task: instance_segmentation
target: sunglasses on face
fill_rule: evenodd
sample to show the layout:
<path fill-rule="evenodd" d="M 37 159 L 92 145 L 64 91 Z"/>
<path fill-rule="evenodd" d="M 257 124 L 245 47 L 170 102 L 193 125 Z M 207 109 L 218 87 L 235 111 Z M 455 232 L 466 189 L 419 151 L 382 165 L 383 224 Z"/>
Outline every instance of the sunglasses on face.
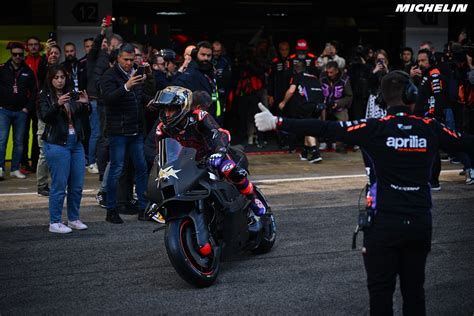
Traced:
<path fill-rule="evenodd" d="M 24 53 L 11 53 L 12 56 L 17 57 L 23 57 L 24 55 Z"/>

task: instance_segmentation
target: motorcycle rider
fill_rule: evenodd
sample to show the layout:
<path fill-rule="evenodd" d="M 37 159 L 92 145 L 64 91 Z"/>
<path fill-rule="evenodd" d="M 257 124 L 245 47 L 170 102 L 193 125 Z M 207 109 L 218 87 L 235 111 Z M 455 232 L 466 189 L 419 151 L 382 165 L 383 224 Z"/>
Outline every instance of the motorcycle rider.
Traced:
<path fill-rule="evenodd" d="M 206 159 L 210 166 L 216 168 L 221 176 L 233 183 L 240 193 L 246 196 L 251 202 L 250 207 L 256 216 L 261 216 L 266 213 L 266 209 L 263 203 L 256 197 L 252 183 L 248 178 L 248 174 L 246 170 L 238 166 L 229 155 L 228 151 L 228 147 L 230 143 L 230 133 L 226 130 L 220 127 L 212 116 L 206 111 L 199 109 L 191 110 L 192 96 L 191 90 L 176 86 L 169 86 L 161 91 L 155 103 L 156 108 L 159 109 L 159 122 L 156 129 L 156 143 L 165 138 L 169 137 L 175 139 L 184 147 L 190 147 L 197 150 L 195 160 L 200 161 Z"/>

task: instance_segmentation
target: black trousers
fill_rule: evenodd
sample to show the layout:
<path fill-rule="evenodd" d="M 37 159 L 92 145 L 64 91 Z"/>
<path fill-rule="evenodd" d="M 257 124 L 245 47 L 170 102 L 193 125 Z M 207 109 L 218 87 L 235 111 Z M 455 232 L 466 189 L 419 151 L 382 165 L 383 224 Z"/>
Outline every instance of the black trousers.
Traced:
<path fill-rule="evenodd" d="M 393 315 L 393 295 L 396 285 L 397 274 L 400 281 L 400 287 L 403 300 L 403 315 L 426 315 L 424 289 L 425 267 L 427 256 L 431 248 L 431 215 L 417 217 L 413 216 L 386 215 L 379 212 L 375 217 L 374 223 L 371 228 L 364 230 L 364 242 L 363 257 L 367 275 L 367 283 L 370 299 L 370 315 Z"/>
<path fill-rule="evenodd" d="M 24 140 L 23 145 L 23 152 L 21 162 L 21 166 L 29 166 L 29 158 L 28 154 L 29 150 L 30 125 L 31 121 L 32 141 L 32 148 L 31 157 L 32 165 L 31 163 L 32 169 L 36 171 L 39 157 L 38 136 L 37 138 L 38 124 L 38 120 L 36 112 L 30 112 L 28 116 L 25 126 Z"/>

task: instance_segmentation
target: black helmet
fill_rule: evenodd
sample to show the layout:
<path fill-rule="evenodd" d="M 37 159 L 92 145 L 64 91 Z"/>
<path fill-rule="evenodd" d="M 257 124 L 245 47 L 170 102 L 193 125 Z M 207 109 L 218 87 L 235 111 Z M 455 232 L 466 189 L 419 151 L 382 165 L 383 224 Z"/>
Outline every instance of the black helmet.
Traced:
<path fill-rule="evenodd" d="M 163 123 L 166 129 L 170 129 L 177 128 L 181 129 L 185 128 L 187 124 L 180 124 L 190 110 L 191 106 L 192 98 L 192 94 L 191 90 L 182 87 L 176 86 L 168 86 L 159 92 L 155 98 L 154 102 L 157 108 L 160 109 L 159 115 L 160 119 Z M 166 117 L 165 109 L 174 109 L 177 111 L 170 117 Z"/>
<path fill-rule="evenodd" d="M 162 50 L 158 51 L 157 55 L 163 57 L 164 60 L 167 61 L 175 62 L 176 60 L 176 53 L 171 49 L 160 49 Z"/>

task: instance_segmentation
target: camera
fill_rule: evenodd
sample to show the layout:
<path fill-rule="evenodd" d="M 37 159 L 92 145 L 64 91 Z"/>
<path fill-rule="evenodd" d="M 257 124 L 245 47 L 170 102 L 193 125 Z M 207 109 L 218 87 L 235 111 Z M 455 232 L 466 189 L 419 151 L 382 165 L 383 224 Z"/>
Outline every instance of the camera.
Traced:
<path fill-rule="evenodd" d="M 79 100 L 79 98 L 80 96 L 78 91 L 71 91 L 70 94 L 70 99 L 71 101 L 75 101 Z"/>

